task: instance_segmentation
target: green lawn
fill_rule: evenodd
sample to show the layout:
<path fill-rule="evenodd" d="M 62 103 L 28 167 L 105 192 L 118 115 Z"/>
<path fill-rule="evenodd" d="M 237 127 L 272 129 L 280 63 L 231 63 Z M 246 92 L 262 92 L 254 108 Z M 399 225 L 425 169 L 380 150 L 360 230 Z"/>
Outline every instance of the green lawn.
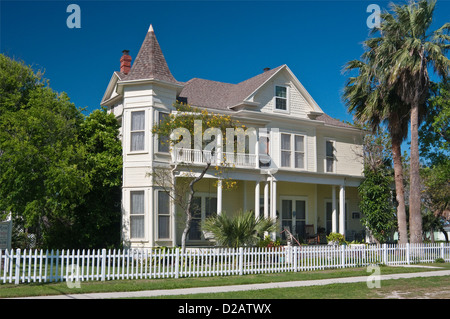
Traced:
<path fill-rule="evenodd" d="M 273 282 L 307 280 L 333 278 L 356 276 L 366 276 L 370 275 L 365 267 L 360 268 L 353 268 L 313 271 L 293 273 L 261 274 L 238 276 L 226 276 L 210 277 L 167 279 L 118 280 L 102 282 L 98 281 L 81 282 L 81 288 L 69 288 L 65 282 L 61 283 L 48 283 L 44 284 L 30 283 L 17 285 L 11 284 L 0 284 L 0 298 L 32 296 L 82 293 L 103 292 L 132 291 L 198 287 L 230 285 Z M 401 273 L 423 271 L 431 271 L 434 269 L 420 268 L 410 268 L 381 266 L 381 275 L 386 274 Z M 443 263 L 441 264 L 429 264 L 427 265 L 439 266 L 445 269 L 450 269 L 450 263 Z M 242 295 L 238 298 L 247 298 L 250 292 L 244 292 L 239 294 L 233 292 L 233 296 Z M 324 298 L 328 297 L 326 291 L 318 291 L 318 295 Z M 296 294 L 289 294 L 285 295 L 282 291 L 279 298 L 288 298 Z M 251 292 L 256 294 L 253 298 L 262 298 L 257 295 L 265 292 Z M 319 288 L 317 287 L 307 287 L 308 292 Z M 222 298 L 218 295 L 213 295 L 213 298 Z M 366 284 L 361 284 L 367 289 Z M 274 298 L 271 294 L 269 298 Z M 291 288 L 296 290 L 299 288 Z M 336 288 L 338 292 L 340 288 Z"/>

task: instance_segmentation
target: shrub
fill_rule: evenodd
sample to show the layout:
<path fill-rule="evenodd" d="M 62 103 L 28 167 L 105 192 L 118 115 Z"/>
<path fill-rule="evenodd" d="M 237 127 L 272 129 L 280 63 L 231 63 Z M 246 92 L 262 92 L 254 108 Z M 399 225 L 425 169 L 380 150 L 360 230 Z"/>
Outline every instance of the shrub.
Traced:
<path fill-rule="evenodd" d="M 343 235 L 339 233 L 335 233 L 331 232 L 327 237 L 326 236 L 328 243 L 337 244 L 341 244 L 339 245 L 346 243 Z"/>

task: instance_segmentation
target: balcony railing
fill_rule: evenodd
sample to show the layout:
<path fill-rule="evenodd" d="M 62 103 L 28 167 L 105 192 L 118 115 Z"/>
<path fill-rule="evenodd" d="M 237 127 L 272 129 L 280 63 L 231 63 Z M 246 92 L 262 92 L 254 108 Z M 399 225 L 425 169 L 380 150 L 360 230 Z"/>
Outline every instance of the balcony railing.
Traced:
<path fill-rule="evenodd" d="M 203 164 L 210 163 L 214 165 L 223 166 L 239 167 L 250 168 L 255 168 L 259 167 L 259 163 L 257 163 L 257 158 L 256 154 L 238 153 L 229 153 L 225 152 L 220 155 L 216 152 L 212 151 L 192 149 L 184 149 L 175 149 L 172 154 L 172 158 L 173 162 L 177 163 L 192 164 Z"/>

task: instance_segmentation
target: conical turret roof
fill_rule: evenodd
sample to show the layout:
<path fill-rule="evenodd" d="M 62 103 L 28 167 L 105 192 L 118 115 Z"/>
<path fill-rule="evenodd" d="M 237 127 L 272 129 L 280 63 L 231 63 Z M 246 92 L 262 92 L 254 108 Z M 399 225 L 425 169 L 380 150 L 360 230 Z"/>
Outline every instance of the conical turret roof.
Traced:
<path fill-rule="evenodd" d="M 178 84 L 181 82 L 176 81 L 170 71 L 154 32 L 152 25 L 151 24 L 149 29 L 129 73 L 122 79 L 123 81 L 147 79 L 151 79 L 163 81 Z"/>

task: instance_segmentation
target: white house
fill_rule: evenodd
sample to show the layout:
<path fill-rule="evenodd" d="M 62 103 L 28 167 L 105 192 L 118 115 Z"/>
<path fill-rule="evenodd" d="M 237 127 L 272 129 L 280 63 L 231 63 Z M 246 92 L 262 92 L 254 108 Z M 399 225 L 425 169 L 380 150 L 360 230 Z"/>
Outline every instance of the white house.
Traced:
<path fill-rule="evenodd" d="M 176 100 L 187 102 L 191 106 L 204 108 L 213 113 L 228 114 L 246 125 L 257 129 L 258 152 L 233 155 L 234 169 L 227 171 L 227 177 L 237 181 L 237 188 L 223 192 L 221 182 L 212 174 L 208 174 L 198 183 L 195 201 L 199 206 L 186 245 L 199 246 L 209 244 L 199 228 L 200 222 L 212 213 L 222 213 L 233 214 L 240 210 L 252 210 L 257 215 L 277 217 L 282 225 L 301 238 L 305 236 L 305 226 L 313 227 L 314 231 L 339 232 L 345 235 L 347 239 L 362 238 L 357 189 L 362 179 L 362 166 L 361 154 L 362 132 L 325 114 L 286 64 L 272 69 L 265 68 L 260 74 L 236 84 L 194 78 L 186 82 L 178 82 L 171 73 L 151 26 L 133 63 L 127 51 L 123 52 L 119 71 L 113 73 L 101 103 L 116 115 L 121 124 L 121 136 L 123 148 L 123 240 L 132 247 L 147 247 L 179 245 L 183 228 L 182 213 L 169 199 L 168 195 L 153 183 L 148 173 L 158 165 L 174 166 L 181 159 L 151 133 L 152 125 L 174 110 L 173 105 Z M 201 158 L 196 162 L 193 150 L 185 150 L 194 168 L 201 164 Z M 269 156 L 269 163 L 259 160 L 266 151 Z"/>

